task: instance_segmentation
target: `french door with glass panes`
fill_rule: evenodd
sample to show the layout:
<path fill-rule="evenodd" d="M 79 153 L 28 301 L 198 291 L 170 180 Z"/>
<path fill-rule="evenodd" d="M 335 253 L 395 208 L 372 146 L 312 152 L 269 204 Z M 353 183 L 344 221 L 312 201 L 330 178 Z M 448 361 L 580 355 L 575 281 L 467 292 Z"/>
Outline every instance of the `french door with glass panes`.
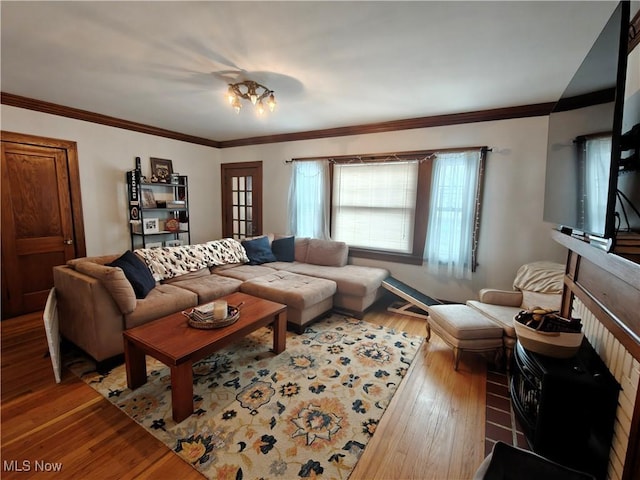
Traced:
<path fill-rule="evenodd" d="M 246 162 L 244 163 L 221 164 L 222 194 L 222 205 L 223 237 L 239 239 L 239 238 L 262 235 L 262 162 Z"/>

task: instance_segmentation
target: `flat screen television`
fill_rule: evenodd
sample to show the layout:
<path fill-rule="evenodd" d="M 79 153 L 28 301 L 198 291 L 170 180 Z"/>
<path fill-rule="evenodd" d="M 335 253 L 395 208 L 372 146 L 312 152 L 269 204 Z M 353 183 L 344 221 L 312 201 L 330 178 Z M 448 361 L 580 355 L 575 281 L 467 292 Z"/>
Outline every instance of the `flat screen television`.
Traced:
<path fill-rule="evenodd" d="M 549 123 L 544 208 L 544 221 L 555 224 L 563 231 L 599 240 L 608 249 L 612 244 L 606 240 L 614 238 L 620 214 L 616 214 L 616 201 L 620 196 L 618 192 L 618 177 L 621 154 L 627 57 L 628 30 L 630 13 L 629 1 L 619 3 L 550 114 Z"/>

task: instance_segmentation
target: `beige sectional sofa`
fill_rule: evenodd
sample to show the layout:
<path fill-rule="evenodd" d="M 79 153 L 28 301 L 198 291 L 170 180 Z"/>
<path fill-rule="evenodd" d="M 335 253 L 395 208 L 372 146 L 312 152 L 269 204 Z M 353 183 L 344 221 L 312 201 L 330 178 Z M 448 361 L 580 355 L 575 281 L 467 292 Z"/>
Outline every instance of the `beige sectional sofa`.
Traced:
<path fill-rule="evenodd" d="M 302 332 L 308 323 L 334 309 L 360 317 L 382 294 L 381 282 L 390 274 L 386 269 L 348 265 L 348 246 L 341 242 L 295 237 L 295 258 L 290 261 L 272 261 L 258 265 L 247 264 L 248 259 L 226 254 L 230 245 L 237 255 L 239 242 L 227 239 L 200 244 L 204 249 L 214 245 L 218 255 L 215 264 L 200 268 L 197 262 L 173 268 L 170 261 L 157 266 L 152 259 L 160 250 L 168 251 L 172 249 L 144 249 L 135 251 L 146 263 L 156 280 L 155 287 L 143 298 L 138 298 L 122 269 L 106 265 L 117 259 L 120 255 L 78 258 L 54 269 L 54 284 L 58 301 L 60 331 L 63 336 L 100 362 L 123 353 L 122 331 L 176 312 L 183 311 L 236 291 L 240 291 L 288 305 L 287 318 L 290 328 Z M 269 242 L 276 237 L 269 235 Z M 194 255 L 199 262 L 203 259 Z"/>

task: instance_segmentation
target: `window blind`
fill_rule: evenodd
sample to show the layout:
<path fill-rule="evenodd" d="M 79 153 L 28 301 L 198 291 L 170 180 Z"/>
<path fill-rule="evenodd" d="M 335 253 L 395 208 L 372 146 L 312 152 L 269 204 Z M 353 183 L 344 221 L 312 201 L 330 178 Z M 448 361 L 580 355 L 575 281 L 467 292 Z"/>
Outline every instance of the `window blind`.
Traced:
<path fill-rule="evenodd" d="M 390 162 L 355 163 L 334 164 L 334 173 L 332 216 L 332 239 L 343 241 L 351 246 L 403 253 L 410 253 L 412 248 L 419 161 L 395 161 Z"/>

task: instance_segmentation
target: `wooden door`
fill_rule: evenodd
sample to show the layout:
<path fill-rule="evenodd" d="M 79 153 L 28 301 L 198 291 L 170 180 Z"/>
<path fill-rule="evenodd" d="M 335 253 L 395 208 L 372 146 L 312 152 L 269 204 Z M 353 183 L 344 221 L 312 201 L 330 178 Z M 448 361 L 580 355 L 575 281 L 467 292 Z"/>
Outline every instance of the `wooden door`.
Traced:
<path fill-rule="evenodd" d="M 247 162 L 243 163 L 221 164 L 223 236 L 227 238 L 239 238 L 260 235 L 262 234 L 262 162 Z"/>
<path fill-rule="evenodd" d="M 79 190 L 76 148 L 76 143 L 2 132 L 2 161 L 1 166 L 2 206 L 1 211 L 2 233 L 2 319 L 39 310 L 44 307 L 48 293 L 53 284 L 52 268 L 78 256 L 85 255 L 85 244 Z"/>

